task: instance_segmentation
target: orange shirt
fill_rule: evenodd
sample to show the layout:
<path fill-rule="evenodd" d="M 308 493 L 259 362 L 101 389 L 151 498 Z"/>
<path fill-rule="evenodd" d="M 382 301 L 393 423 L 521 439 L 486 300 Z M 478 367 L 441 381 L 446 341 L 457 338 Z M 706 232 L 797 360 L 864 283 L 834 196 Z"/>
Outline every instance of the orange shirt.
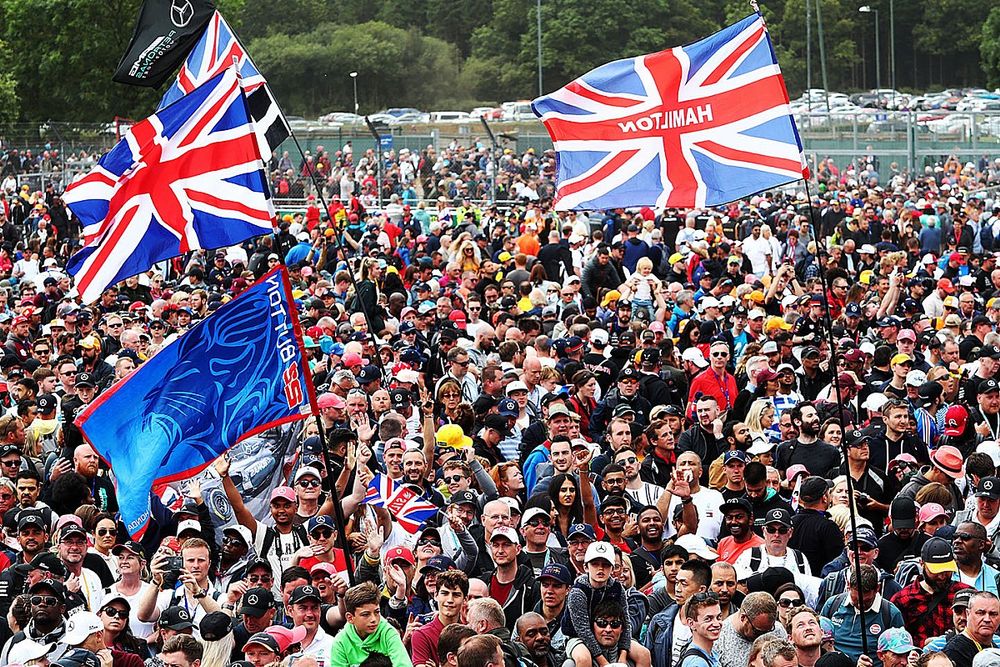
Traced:
<path fill-rule="evenodd" d="M 537 256 L 540 249 L 540 244 L 537 236 L 526 233 L 517 238 L 516 243 L 519 251 L 524 254 L 531 256 Z"/>
<path fill-rule="evenodd" d="M 734 564 L 739 556 L 745 551 L 756 546 L 761 546 L 765 543 L 762 538 L 754 533 L 752 533 L 752 538 L 742 543 L 737 543 L 732 536 L 726 537 L 719 541 L 717 551 L 719 555 L 719 560 Z"/>

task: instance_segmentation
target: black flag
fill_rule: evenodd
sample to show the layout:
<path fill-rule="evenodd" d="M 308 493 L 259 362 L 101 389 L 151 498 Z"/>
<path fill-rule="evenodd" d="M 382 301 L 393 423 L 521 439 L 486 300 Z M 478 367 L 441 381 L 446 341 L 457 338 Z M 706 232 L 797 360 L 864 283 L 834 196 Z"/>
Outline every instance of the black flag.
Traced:
<path fill-rule="evenodd" d="M 144 0 L 130 44 L 115 73 L 113 80 L 120 83 L 150 87 L 158 87 L 169 78 L 193 48 L 215 11 L 215 6 L 211 0 Z"/>

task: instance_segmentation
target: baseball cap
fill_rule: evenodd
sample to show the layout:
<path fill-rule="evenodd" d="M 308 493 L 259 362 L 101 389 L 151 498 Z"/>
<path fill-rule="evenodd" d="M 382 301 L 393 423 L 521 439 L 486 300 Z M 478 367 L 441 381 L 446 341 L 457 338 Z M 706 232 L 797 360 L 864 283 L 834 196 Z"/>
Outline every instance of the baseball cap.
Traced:
<path fill-rule="evenodd" d="M 498 537 L 502 537 L 508 540 L 513 544 L 521 544 L 518 535 L 514 529 L 506 526 L 501 526 L 494 530 L 489 540 L 492 544 Z"/>
<path fill-rule="evenodd" d="M 594 542 L 587 547 L 584 559 L 585 564 L 589 563 L 594 560 L 601 559 L 605 560 L 613 565 L 615 561 L 615 554 L 613 546 L 607 542 Z"/>
<path fill-rule="evenodd" d="M 247 615 L 257 618 L 261 617 L 269 610 L 274 607 L 275 601 L 273 593 L 269 589 L 258 587 L 247 589 L 242 598 L 241 613 Z"/>
<path fill-rule="evenodd" d="M 802 474 L 807 474 L 808 476 L 809 472 L 805 465 L 800 464 L 796 464 L 789 467 L 786 471 L 786 480 L 789 482 L 793 481 L 797 475 Z"/>
<path fill-rule="evenodd" d="M 48 574 L 63 578 L 68 577 L 68 571 L 65 565 L 58 555 L 52 552 L 45 551 L 35 556 L 27 566 L 27 571 L 40 570 Z"/>
<path fill-rule="evenodd" d="M 203 641 L 219 641 L 227 636 L 233 629 L 234 618 L 222 610 L 206 614 L 201 620 L 199 624 L 199 633 Z"/>
<path fill-rule="evenodd" d="M 952 609 L 961 608 L 967 608 L 970 604 L 972 595 L 978 591 L 973 588 L 966 588 L 956 592 L 953 599 Z"/>
<path fill-rule="evenodd" d="M 694 363 L 698 368 L 704 368 L 709 365 L 704 355 L 700 349 L 696 347 L 690 347 L 682 353 L 682 361 Z"/>
<path fill-rule="evenodd" d="M 962 405 L 955 404 L 949 407 L 946 412 L 945 417 L 945 425 L 944 434 L 950 436 L 960 436 L 966 428 L 969 414 L 966 408 Z"/>
<path fill-rule="evenodd" d="M 894 366 L 900 364 L 912 364 L 913 360 L 911 356 L 903 353 L 895 354 L 891 359 L 890 364 Z"/>
<path fill-rule="evenodd" d="M 144 552 L 140 544 L 134 541 L 127 541 L 123 543 L 115 545 L 112 549 L 112 553 L 117 556 L 121 554 L 124 550 L 139 556 L 144 557 Z"/>
<path fill-rule="evenodd" d="M 11 648 L 8 658 L 10 664 L 24 664 L 30 661 L 36 660 L 47 655 L 51 652 L 55 645 L 54 643 L 40 643 L 28 638 L 22 640 Z"/>
<path fill-rule="evenodd" d="M 708 545 L 703 538 L 695 534 L 689 533 L 676 538 L 674 544 L 685 549 L 690 554 L 711 562 L 717 560 L 719 556 L 717 552 Z"/>
<path fill-rule="evenodd" d="M 896 497 L 890 504 L 889 516 L 895 529 L 912 529 L 916 527 L 917 509 L 913 499 L 906 497 Z"/>
<path fill-rule="evenodd" d="M 580 523 L 571 525 L 567 537 L 567 541 L 578 535 L 582 535 L 592 540 L 596 540 L 596 534 L 592 526 L 588 524 Z"/>
<path fill-rule="evenodd" d="M 728 499 L 720 505 L 720 511 L 723 515 L 730 511 L 741 510 L 746 512 L 749 516 L 753 516 L 753 509 L 752 505 L 748 499 L 741 497 L 735 497 Z"/>
<path fill-rule="evenodd" d="M 933 574 L 938 574 L 944 572 L 957 572 L 958 570 L 953 551 L 949 542 L 941 538 L 936 537 L 932 537 L 925 542 L 921 550 L 921 559 L 926 570 Z"/>
<path fill-rule="evenodd" d="M 20 531 L 27 527 L 32 526 L 47 533 L 49 531 L 49 527 L 41 516 L 35 513 L 23 513 L 18 517 L 17 526 L 18 531 Z"/>
<path fill-rule="evenodd" d="M 295 588 L 289 597 L 289 604 L 293 605 L 308 600 L 314 600 L 318 602 L 323 602 L 318 588 L 311 585 L 303 585 Z"/>
<path fill-rule="evenodd" d="M 269 502 L 273 502 L 278 499 L 283 499 L 293 503 L 297 502 L 297 500 L 294 489 L 288 486 L 279 486 L 272 491 Z"/>
<path fill-rule="evenodd" d="M 902 628 L 888 628 L 879 636 L 877 648 L 878 652 L 889 652 L 900 655 L 907 654 L 916 649 L 913 642 L 912 637 L 906 629 Z"/>
<path fill-rule="evenodd" d="M 187 520 L 179 521 L 177 528 L 177 536 L 181 535 L 184 531 L 194 531 L 200 534 L 201 530 L 201 524 L 197 520 Z"/>
<path fill-rule="evenodd" d="M 726 452 L 723 457 L 723 464 L 727 465 L 732 462 L 739 462 L 745 464 L 749 463 L 749 458 L 746 453 L 740 450 L 732 450 Z"/>
<path fill-rule="evenodd" d="M 307 533 L 310 534 L 319 528 L 327 528 L 333 531 L 337 529 L 331 516 L 327 515 L 319 515 L 310 518 L 307 524 Z"/>
<path fill-rule="evenodd" d="M 947 517 L 948 515 L 943 506 L 937 503 L 926 503 L 920 507 L 918 514 L 918 521 L 922 524 L 926 523 L 938 517 L 943 516 Z"/>
<path fill-rule="evenodd" d="M 478 506 L 478 498 L 475 492 L 468 490 L 464 490 L 453 493 L 447 505 L 470 504 L 474 506 Z"/>
<path fill-rule="evenodd" d="M 442 555 L 431 557 L 424 566 L 420 570 L 420 574 L 425 574 L 428 572 L 442 572 L 454 569 L 456 569 L 456 564 L 450 557 Z"/>
<path fill-rule="evenodd" d="M 868 526 L 860 525 L 855 532 L 852 533 L 853 541 L 863 544 L 870 547 L 878 547 L 878 538 L 873 529 Z"/>
<path fill-rule="evenodd" d="M 976 488 L 975 496 L 993 499 L 1000 499 L 1000 478 L 993 476 L 982 478 Z"/>
<path fill-rule="evenodd" d="M 195 627 L 192 622 L 190 613 L 183 607 L 179 606 L 172 606 L 162 611 L 157 622 L 158 627 L 179 631 Z"/>
<path fill-rule="evenodd" d="M 505 417 L 517 417 L 519 414 L 519 405 L 512 399 L 506 398 L 499 401 L 497 405 L 498 414 L 499 414 Z"/>
<path fill-rule="evenodd" d="M 277 641 L 282 653 L 287 651 L 290 646 L 301 642 L 305 638 L 307 631 L 304 626 L 296 626 L 290 629 L 279 625 L 267 627 L 264 632 L 274 638 Z"/>
<path fill-rule="evenodd" d="M 317 404 L 320 409 L 330 408 L 343 409 L 346 405 L 345 400 L 335 393 L 330 392 L 320 395 L 317 399 Z"/>
<path fill-rule="evenodd" d="M 1000 649 L 994 648 L 985 648 L 974 655 L 972 662 L 972 667 L 996 667 L 1000 666 Z"/>
<path fill-rule="evenodd" d="M 88 650 L 80 648 L 74 648 L 65 652 L 59 660 L 51 663 L 54 667 L 101 667 L 101 662 L 96 654 Z"/>
<path fill-rule="evenodd" d="M 818 476 L 811 476 L 803 480 L 800 487 L 800 499 L 806 502 L 815 502 L 822 498 L 829 488 L 829 484 L 826 479 Z"/>
<path fill-rule="evenodd" d="M 397 560 L 401 560 L 410 564 L 411 565 L 415 565 L 415 559 L 412 552 L 409 548 L 398 546 L 388 550 L 383 559 L 386 564 L 391 564 Z"/>
<path fill-rule="evenodd" d="M 569 569 L 566 565 L 558 563 L 551 563 L 543 567 L 538 577 L 539 580 L 544 579 L 551 579 L 567 585 L 572 585 L 573 581 L 573 576 Z"/>
<path fill-rule="evenodd" d="M 539 515 L 548 517 L 549 513 L 546 509 L 537 506 L 526 508 L 522 516 L 520 524 L 524 528 L 530 520 Z"/>
<path fill-rule="evenodd" d="M 788 509 L 779 507 L 768 511 L 765 516 L 765 525 L 772 523 L 778 523 L 787 527 L 792 527 L 791 514 Z"/>
<path fill-rule="evenodd" d="M 252 645 L 258 645 L 276 654 L 280 654 L 281 650 L 278 642 L 276 639 L 266 632 L 259 632 L 252 635 L 244 645 L 243 649 L 244 653 L 248 647 Z"/>

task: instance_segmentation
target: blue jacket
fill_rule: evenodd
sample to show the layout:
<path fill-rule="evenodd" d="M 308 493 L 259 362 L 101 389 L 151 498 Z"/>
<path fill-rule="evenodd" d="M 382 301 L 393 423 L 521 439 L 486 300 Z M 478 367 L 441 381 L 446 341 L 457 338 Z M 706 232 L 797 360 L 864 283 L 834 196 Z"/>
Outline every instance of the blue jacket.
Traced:
<path fill-rule="evenodd" d="M 649 622 L 642 644 L 651 652 L 651 667 L 671 667 L 672 641 L 674 623 L 680 608 L 678 604 L 673 604 L 662 611 L 654 615 Z"/>
<path fill-rule="evenodd" d="M 285 257 L 285 265 L 292 265 L 304 260 L 307 256 L 311 248 L 311 244 L 308 242 L 299 242 L 288 251 Z"/>
<path fill-rule="evenodd" d="M 834 647 L 856 662 L 862 653 L 860 614 L 854 606 L 849 604 L 848 594 L 844 593 L 828 600 L 822 607 L 821 616 L 829 618 L 833 626 Z M 882 667 L 882 662 L 872 653 L 871 648 L 877 646 L 879 636 L 887 627 L 900 628 L 904 627 L 903 618 L 898 608 L 886 599 L 880 598 L 879 611 L 874 614 L 866 609 L 865 615 L 867 642 L 875 667 Z"/>
<path fill-rule="evenodd" d="M 526 495 L 530 498 L 534 488 L 538 481 L 538 475 L 536 471 L 537 465 L 550 461 L 550 453 L 548 448 L 544 443 L 535 447 L 528 455 L 525 461 L 523 474 L 524 478 Z"/>

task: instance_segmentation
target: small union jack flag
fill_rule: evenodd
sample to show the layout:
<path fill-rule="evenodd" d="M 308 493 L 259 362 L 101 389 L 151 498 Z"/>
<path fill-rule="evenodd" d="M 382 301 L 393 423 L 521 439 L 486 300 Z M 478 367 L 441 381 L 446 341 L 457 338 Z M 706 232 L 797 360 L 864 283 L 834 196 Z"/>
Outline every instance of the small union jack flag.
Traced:
<path fill-rule="evenodd" d="M 440 509 L 420 493 L 414 485 L 395 482 L 386 475 L 376 474 L 370 482 L 363 502 L 376 507 L 384 507 L 401 527 L 409 533 L 416 534 L 421 529 L 425 522 L 432 518 Z"/>
<path fill-rule="evenodd" d="M 535 100 L 532 107 L 551 135 L 558 158 L 556 205 L 558 210 L 651 206 L 662 207 L 701 207 L 721 204 L 802 178 L 808 174 L 800 140 L 788 106 L 788 96 L 764 22 L 756 13 L 694 44 L 605 64 L 553 93 Z"/>
<path fill-rule="evenodd" d="M 124 138 L 100 160 L 95 169 L 67 187 L 63 199 L 83 224 L 84 247 L 71 258 L 67 266 L 85 303 L 93 302 L 109 285 L 147 270 L 156 263 L 196 249 L 229 246 L 272 231 L 274 213 L 253 128 L 237 74 L 232 67 L 184 97 L 129 129 Z"/>
<path fill-rule="evenodd" d="M 266 81 L 254 64 L 235 34 L 217 10 L 208 23 L 202 36 L 190 53 L 180 69 L 175 81 L 167 91 L 160 103 L 161 109 L 181 98 L 205 82 L 237 63 L 250 110 L 258 133 L 262 158 L 266 161 L 289 135 L 290 131 L 268 87 Z"/>

